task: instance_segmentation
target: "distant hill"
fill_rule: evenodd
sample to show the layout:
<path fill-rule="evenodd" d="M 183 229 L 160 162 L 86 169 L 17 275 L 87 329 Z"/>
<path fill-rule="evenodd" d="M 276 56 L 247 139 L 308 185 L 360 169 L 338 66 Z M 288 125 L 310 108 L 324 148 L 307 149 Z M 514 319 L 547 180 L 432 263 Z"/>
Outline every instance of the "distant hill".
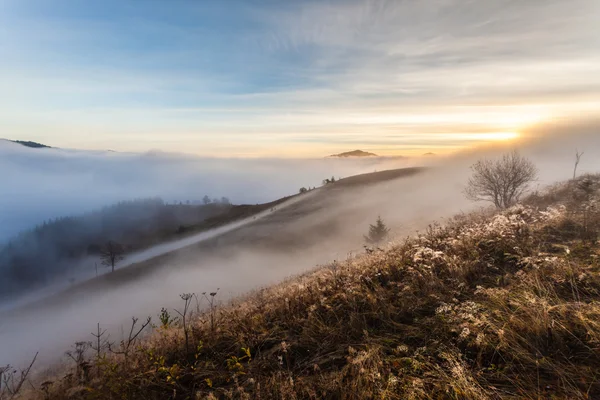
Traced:
<path fill-rule="evenodd" d="M 49 146 L 39 143 L 31 141 L 11 140 L 12 142 L 20 144 L 27 147 L 34 148 L 51 148 L 51 146 Z"/>
<path fill-rule="evenodd" d="M 430 152 L 423 154 L 423 156 L 434 156 L 437 154 Z"/>
<path fill-rule="evenodd" d="M 9 295 L 46 284 L 48 277 L 55 277 L 63 275 L 80 260 L 88 256 L 97 257 L 107 241 L 114 240 L 123 246 L 126 253 L 137 251 L 184 235 L 214 228 L 237 219 L 241 219 L 265 210 L 287 199 L 283 198 L 275 202 L 256 205 L 231 205 L 226 198 L 202 204 L 168 204 L 159 198 L 149 198 L 126 201 L 78 216 L 64 217 L 44 222 L 36 227 L 13 237 L 7 245 L 0 246 L 0 296 L 0 300 Z"/>
<path fill-rule="evenodd" d="M 331 155 L 330 157 L 377 157 L 377 155 L 373 153 L 367 152 L 360 150 L 355 150 L 353 151 L 345 152 L 338 154 Z"/>

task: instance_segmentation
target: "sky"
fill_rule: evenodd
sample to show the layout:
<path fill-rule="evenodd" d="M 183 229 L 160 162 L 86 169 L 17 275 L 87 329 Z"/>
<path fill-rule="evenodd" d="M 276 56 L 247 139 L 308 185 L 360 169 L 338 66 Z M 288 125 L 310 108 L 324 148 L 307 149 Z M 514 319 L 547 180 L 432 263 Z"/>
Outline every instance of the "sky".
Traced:
<path fill-rule="evenodd" d="M 528 128 L 550 120 L 586 118 L 600 111 L 600 34 L 596 25 L 600 18 L 600 3 L 596 0 L 427 0 L 245 0 L 108 0 L 98 1 L 62 0 L 0 0 L 0 137 L 37 141 L 58 147 L 142 152 L 153 149 L 220 157 L 310 157 L 360 149 L 383 155 L 405 155 L 449 152 L 476 143 L 510 138 Z"/>

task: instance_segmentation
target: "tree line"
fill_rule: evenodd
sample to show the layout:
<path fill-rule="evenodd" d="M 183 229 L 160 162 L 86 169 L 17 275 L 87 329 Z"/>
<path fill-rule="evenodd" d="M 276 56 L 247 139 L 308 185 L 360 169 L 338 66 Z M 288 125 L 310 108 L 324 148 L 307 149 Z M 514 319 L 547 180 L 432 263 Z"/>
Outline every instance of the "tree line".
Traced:
<path fill-rule="evenodd" d="M 150 198 L 125 201 L 83 215 L 58 218 L 44 222 L 32 229 L 18 234 L 0 248 L 0 296 L 7 296 L 11 293 L 42 285 L 50 280 L 65 273 L 88 257 L 104 260 L 108 247 L 112 260 L 108 266 L 114 268 L 122 254 L 159 243 L 180 232 L 182 226 L 197 224 L 206 219 L 227 211 L 232 206 L 228 199 L 224 198 L 208 202 L 169 204 L 159 198 Z"/>

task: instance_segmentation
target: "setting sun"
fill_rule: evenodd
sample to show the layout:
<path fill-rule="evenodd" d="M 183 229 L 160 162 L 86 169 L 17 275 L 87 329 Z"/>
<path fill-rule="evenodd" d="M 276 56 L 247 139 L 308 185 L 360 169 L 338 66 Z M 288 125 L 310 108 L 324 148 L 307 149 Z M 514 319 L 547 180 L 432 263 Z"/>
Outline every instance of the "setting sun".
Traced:
<path fill-rule="evenodd" d="M 474 136 L 481 140 L 496 141 L 503 141 L 512 140 L 518 138 L 519 134 L 516 132 L 490 132 L 486 133 L 476 134 Z"/>

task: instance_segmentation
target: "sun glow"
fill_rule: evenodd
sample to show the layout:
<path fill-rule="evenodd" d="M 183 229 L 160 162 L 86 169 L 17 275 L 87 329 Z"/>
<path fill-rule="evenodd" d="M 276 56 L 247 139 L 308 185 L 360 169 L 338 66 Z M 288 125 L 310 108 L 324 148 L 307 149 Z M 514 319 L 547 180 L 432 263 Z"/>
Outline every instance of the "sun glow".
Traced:
<path fill-rule="evenodd" d="M 486 133 L 476 134 L 478 140 L 497 141 L 506 141 L 515 139 L 519 137 L 519 134 L 516 132 L 490 132 Z"/>

